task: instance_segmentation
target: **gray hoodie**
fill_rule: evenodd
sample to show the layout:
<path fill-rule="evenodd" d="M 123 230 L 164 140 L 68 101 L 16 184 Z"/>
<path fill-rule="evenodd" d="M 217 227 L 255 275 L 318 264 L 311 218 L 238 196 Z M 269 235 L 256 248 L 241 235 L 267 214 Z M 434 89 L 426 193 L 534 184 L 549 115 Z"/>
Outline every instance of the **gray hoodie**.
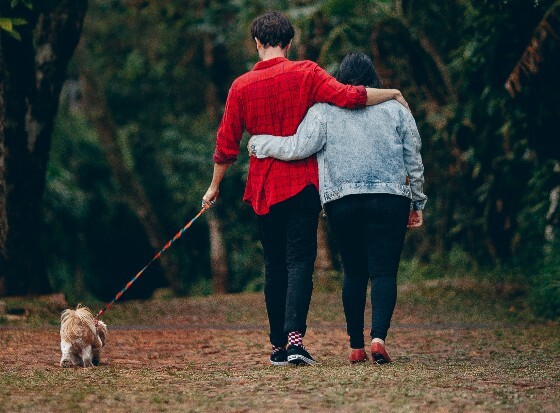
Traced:
<path fill-rule="evenodd" d="M 428 197 L 423 193 L 424 169 L 420 153 L 421 142 L 414 118 L 408 110 L 395 100 L 361 109 L 344 109 L 324 103 L 315 104 L 309 110 L 294 136 L 278 137 L 270 135 L 254 135 L 249 142 L 249 151 L 259 158 L 272 157 L 285 161 L 302 159 L 317 153 L 321 202 L 326 203 L 350 194 L 384 193 L 404 196 L 412 199 L 411 208 L 415 210 L 422 210 Z"/>

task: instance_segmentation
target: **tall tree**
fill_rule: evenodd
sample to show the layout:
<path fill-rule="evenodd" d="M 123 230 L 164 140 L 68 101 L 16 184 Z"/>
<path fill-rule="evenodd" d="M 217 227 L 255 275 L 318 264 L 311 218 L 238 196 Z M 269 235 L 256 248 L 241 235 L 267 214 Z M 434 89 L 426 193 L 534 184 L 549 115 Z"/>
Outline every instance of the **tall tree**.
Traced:
<path fill-rule="evenodd" d="M 558 36 L 558 29 L 560 26 L 560 1 L 556 1 L 547 11 L 535 30 L 535 32 L 524 51 L 522 56 L 506 80 L 505 87 L 512 97 L 521 92 L 522 88 L 523 74 L 528 78 L 538 73 L 540 65 L 544 59 L 543 46 L 546 42 L 557 42 L 560 40 Z"/>
<path fill-rule="evenodd" d="M 7 199 L 7 192 L 5 174 L 5 154 L 4 135 L 3 126 L 0 130 L 0 295 L 4 290 L 4 277 L 1 269 L 6 267 L 6 243 L 8 228 L 7 209 L 6 211 Z M 5 108 L 3 88 L 3 83 L 0 81 L 0 125 L 5 125 Z M 2 49 L 0 46 L 0 73 L 3 73 L 3 64 Z"/>
<path fill-rule="evenodd" d="M 217 213 L 207 215 L 209 231 L 210 253 L 210 266 L 212 275 L 213 293 L 226 293 L 228 290 L 228 281 L 229 275 L 227 250 L 225 245 L 221 219 Z M 216 86 L 212 78 L 210 79 L 206 88 L 205 98 L 207 115 L 213 124 L 217 124 L 219 103 Z M 203 56 L 204 68 L 210 73 L 215 72 L 214 65 L 215 65 L 214 46 L 211 33 L 205 33 L 203 37 Z"/>
<path fill-rule="evenodd" d="M 142 184 L 132 166 L 127 167 L 126 157 L 118 141 L 118 131 L 110 113 L 100 86 L 92 73 L 83 68 L 82 73 L 85 110 L 89 120 L 96 130 L 100 144 L 106 157 L 108 165 L 112 171 L 126 204 L 135 215 L 144 229 L 150 244 L 155 251 L 159 251 L 167 241 L 164 231 L 151 201 L 148 197 Z M 172 257 L 164 253 L 159 261 L 168 282 L 172 289 L 179 291 L 181 287 L 178 277 L 178 268 Z"/>
<path fill-rule="evenodd" d="M 87 0 L 31 1 L 0 2 L 0 15 L 20 23 L 25 20 L 26 24 L 19 25 L 16 37 L 4 30 L 0 30 L 0 235 L 0 251 L 2 256 L 0 276 L 6 294 L 45 293 L 51 291 L 41 248 L 41 209 L 52 131 L 62 85 L 65 79 L 66 68 L 78 42 L 87 6 Z"/>

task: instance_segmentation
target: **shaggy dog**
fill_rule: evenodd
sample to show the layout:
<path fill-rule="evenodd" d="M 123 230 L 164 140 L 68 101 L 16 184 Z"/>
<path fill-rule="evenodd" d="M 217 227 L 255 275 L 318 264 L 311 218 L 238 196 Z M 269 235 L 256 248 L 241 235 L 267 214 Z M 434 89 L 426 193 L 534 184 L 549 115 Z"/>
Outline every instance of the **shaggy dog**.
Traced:
<path fill-rule="evenodd" d="M 90 367 L 99 364 L 101 348 L 104 346 L 107 334 L 107 327 L 105 323 L 99 321 L 96 329 L 94 317 L 88 308 L 78 304 L 76 310 L 68 309 L 64 310 L 61 315 L 61 327 L 60 331 L 62 356 L 60 362 L 60 367 L 68 367 L 75 366 Z"/>

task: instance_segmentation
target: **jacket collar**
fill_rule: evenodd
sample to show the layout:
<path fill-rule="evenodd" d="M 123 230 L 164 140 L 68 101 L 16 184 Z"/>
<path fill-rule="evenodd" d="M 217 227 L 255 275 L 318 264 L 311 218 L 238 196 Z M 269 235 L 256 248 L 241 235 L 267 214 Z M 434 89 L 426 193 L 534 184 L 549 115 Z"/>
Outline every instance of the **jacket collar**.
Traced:
<path fill-rule="evenodd" d="M 253 68 L 253 70 L 260 70 L 265 69 L 280 63 L 289 60 L 285 57 L 277 57 L 264 61 L 260 61 L 255 64 Z"/>

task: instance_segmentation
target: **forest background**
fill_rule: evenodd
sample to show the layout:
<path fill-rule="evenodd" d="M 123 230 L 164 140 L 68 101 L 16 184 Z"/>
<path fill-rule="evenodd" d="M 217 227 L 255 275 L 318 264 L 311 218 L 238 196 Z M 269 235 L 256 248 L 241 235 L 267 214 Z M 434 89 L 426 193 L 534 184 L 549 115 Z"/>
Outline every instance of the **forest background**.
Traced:
<path fill-rule="evenodd" d="M 252 67 L 258 58 L 248 28 L 253 18 L 270 8 L 285 12 L 297 29 L 290 59 L 312 59 L 333 74 L 346 52 L 360 51 L 372 56 L 385 87 L 400 89 L 412 107 L 422 138 L 428 200 L 423 228 L 408 233 L 399 278 L 407 281 L 466 276 L 497 283 L 516 283 L 537 315 L 552 318 L 560 316 L 560 246 L 557 234 L 560 223 L 560 138 L 557 127 L 560 116 L 560 0 L 487 0 L 432 2 L 414 0 L 234 1 L 65 0 L 1 0 L 0 5 L 0 296 L 64 293 L 70 302 L 110 299 L 200 208 L 200 200 L 211 179 L 215 135 L 231 81 Z M 241 200 L 247 169 L 247 155 L 243 149 L 239 160 L 226 174 L 218 205 L 202 217 L 136 284 L 124 298 L 148 298 L 162 286 L 177 296 L 261 290 L 263 282 L 263 262 L 254 214 Z M 342 269 L 325 220 L 321 220 L 316 276 L 319 284 L 337 283 Z"/>

